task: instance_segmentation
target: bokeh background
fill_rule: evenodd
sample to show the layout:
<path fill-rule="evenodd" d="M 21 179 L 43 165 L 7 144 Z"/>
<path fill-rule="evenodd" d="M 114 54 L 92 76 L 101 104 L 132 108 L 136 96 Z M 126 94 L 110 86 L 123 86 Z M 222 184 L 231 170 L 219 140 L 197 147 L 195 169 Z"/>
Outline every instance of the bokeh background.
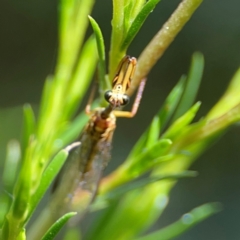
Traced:
<path fill-rule="evenodd" d="M 225 90 L 230 80 L 240 63 L 240 0 L 215 0 L 209 1 L 205 0 L 189 22 L 151 72 L 139 111 L 134 119 L 119 119 L 117 129 L 114 138 L 112 160 L 106 172 L 109 172 L 124 160 L 134 143 L 145 129 L 167 95 L 183 73 L 187 73 L 192 53 L 197 50 L 205 55 L 205 69 L 202 83 L 197 99 L 203 102 L 198 117 L 204 116 Z M 53 72 L 57 55 L 57 36 L 58 0 L 29 1 L 1 0 L 0 5 L 0 146 L 0 167 L 4 158 L 7 141 L 13 138 L 20 139 L 22 117 L 21 108 L 24 103 L 31 103 L 37 111 L 44 81 L 47 75 Z M 240 230 L 239 226 L 240 218 L 240 127 L 234 126 L 190 167 L 199 172 L 199 176 L 193 179 L 180 180 L 172 191 L 168 208 L 154 227 L 158 228 L 166 225 L 178 219 L 181 215 L 195 207 L 207 202 L 216 201 L 221 202 L 224 207 L 223 211 L 201 223 L 183 235 L 176 239 L 181 240 L 234 240 L 240 239 Z M 150 15 L 129 49 L 128 54 L 137 57 L 154 34 L 167 19 L 181 0 L 163 0 Z M 107 48 L 109 47 L 110 25 L 112 4 L 110 0 L 98 0 L 92 14 L 102 28 Z"/>

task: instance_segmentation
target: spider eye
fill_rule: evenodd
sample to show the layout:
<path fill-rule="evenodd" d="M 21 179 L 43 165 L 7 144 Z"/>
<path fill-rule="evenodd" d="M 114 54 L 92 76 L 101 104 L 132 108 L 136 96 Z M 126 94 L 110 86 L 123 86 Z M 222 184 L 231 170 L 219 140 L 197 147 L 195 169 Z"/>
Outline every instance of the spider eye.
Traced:
<path fill-rule="evenodd" d="M 124 106 L 128 104 L 130 100 L 129 96 L 125 94 L 124 94 L 122 99 L 123 99 L 122 107 L 123 106 Z"/>
<path fill-rule="evenodd" d="M 113 91 L 109 90 L 105 92 L 104 97 L 107 102 L 109 102 L 109 98 L 110 99 L 112 95 L 112 92 Z"/>

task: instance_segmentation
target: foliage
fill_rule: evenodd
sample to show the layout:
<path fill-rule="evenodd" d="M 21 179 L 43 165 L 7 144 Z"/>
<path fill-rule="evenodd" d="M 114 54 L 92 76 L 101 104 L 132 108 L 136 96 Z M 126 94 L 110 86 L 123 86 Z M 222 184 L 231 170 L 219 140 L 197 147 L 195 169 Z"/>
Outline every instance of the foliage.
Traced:
<path fill-rule="evenodd" d="M 11 192 L 13 196 L 12 200 L 3 193 L 0 197 L 1 209 L 1 238 L 5 240 L 26 239 L 26 226 L 36 207 L 67 158 L 70 150 L 79 143 L 70 144 L 77 137 L 87 120 L 85 114 L 80 114 L 74 117 L 93 76 L 96 66 L 98 70 L 100 98 L 96 101 L 96 105 L 105 106 L 103 95 L 104 91 L 109 88 L 118 63 L 127 52 L 129 46 L 149 14 L 161 0 L 113 0 L 113 13 L 111 43 L 109 57 L 108 75 L 107 71 L 104 40 L 100 28 L 95 20 L 89 16 L 95 1 L 91 0 L 61 0 L 60 7 L 59 36 L 59 49 L 57 65 L 54 75 L 47 77 L 41 100 L 39 116 L 36 118 L 30 104 L 23 107 L 24 116 L 22 141 L 20 145 L 16 142 L 9 142 L 3 176 L 3 185 L 7 192 Z M 240 99 L 239 92 L 240 70 L 236 73 L 225 94 L 212 109 L 207 116 L 198 121 L 193 123 L 194 118 L 200 106 L 199 102 L 194 104 L 195 98 L 203 73 L 204 61 L 201 53 L 194 53 L 188 75 L 182 76 L 148 127 L 133 148 L 125 162 L 117 169 L 101 181 L 99 189 L 99 195 L 92 206 L 91 211 L 102 209 L 101 219 L 97 219 L 84 239 L 108 239 L 108 235 L 113 239 L 172 239 L 205 218 L 219 211 L 220 207 L 215 203 L 206 204 L 193 210 L 177 222 L 156 232 L 138 238 L 144 230 L 148 229 L 161 215 L 167 204 L 170 191 L 178 179 L 184 177 L 192 177 L 196 175 L 186 170 L 206 148 L 230 126 L 240 120 Z M 131 87 L 127 94 L 132 94 L 143 77 L 147 76 L 152 67 L 161 56 L 200 4 L 202 0 L 183 0 L 169 19 L 142 52 L 138 59 L 138 67 Z M 68 213 L 55 223 L 51 217 L 51 211 L 47 206 L 29 232 L 29 239 L 52 239 L 62 227 L 76 213 Z M 90 21 L 94 34 L 84 42 L 88 21 Z M 149 172 L 148 178 L 142 180 L 132 181 Z M 17 171 L 20 157 L 21 161 L 20 171 Z"/>

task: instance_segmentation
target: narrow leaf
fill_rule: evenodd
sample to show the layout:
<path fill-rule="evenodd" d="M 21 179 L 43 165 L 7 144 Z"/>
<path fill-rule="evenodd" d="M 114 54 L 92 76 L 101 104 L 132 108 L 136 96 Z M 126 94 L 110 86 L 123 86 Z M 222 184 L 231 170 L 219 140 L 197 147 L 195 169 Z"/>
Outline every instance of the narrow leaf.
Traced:
<path fill-rule="evenodd" d="M 53 86 L 54 88 L 54 79 L 52 76 L 48 76 L 45 82 L 43 91 L 41 101 L 39 114 L 40 118 L 38 124 L 38 135 L 41 135 L 43 131 L 43 130 L 46 126 L 47 121 L 49 116 L 50 109 L 49 102 L 52 96 L 54 95 L 53 90 L 54 92 Z"/>
<path fill-rule="evenodd" d="M 134 5 L 133 1 L 127 1 L 127 3 L 124 8 L 124 35 L 125 35 L 129 28 L 129 25 L 130 27 L 132 22 L 131 20 L 133 16 L 131 16 L 132 9 L 133 7 L 133 3 Z"/>
<path fill-rule="evenodd" d="M 143 7 L 143 6 L 146 2 L 146 0 L 139 0 L 137 1 L 133 0 L 134 4 L 134 6 L 133 6 L 131 14 L 134 19 L 139 12 L 140 12 Z"/>
<path fill-rule="evenodd" d="M 69 219 L 77 214 L 76 212 L 71 212 L 69 213 L 68 213 L 63 216 L 55 222 L 45 234 L 42 238 L 41 240 L 51 240 L 55 239 L 55 237 L 62 228 L 66 223 Z"/>
<path fill-rule="evenodd" d="M 197 172 L 193 171 L 182 171 L 184 172 L 168 174 L 155 177 L 151 177 L 134 181 L 123 185 L 116 188 L 102 196 L 99 196 L 91 208 L 91 211 L 95 211 L 106 207 L 109 205 L 109 201 L 116 199 L 116 200 L 120 198 L 126 193 L 133 190 L 147 186 L 149 184 L 159 181 L 167 179 L 171 179 L 175 180 L 178 179 L 195 177 L 197 176 Z"/>
<path fill-rule="evenodd" d="M 192 15 L 199 6 L 203 0 L 183 0 L 172 14 L 171 16 L 158 32 L 152 39 L 148 45 L 145 48 L 138 59 L 138 67 L 136 70 L 135 76 L 132 82 L 131 88 L 128 89 L 127 94 L 132 95 L 143 78 L 147 76 L 152 68 L 158 60 L 164 53 L 168 47 L 173 41 L 177 35 L 181 30 L 189 19 L 190 19 Z"/>
<path fill-rule="evenodd" d="M 169 240 L 174 238 L 191 228 L 198 223 L 209 217 L 214 214 L 217 213 L 223 209 L 219 203 L 208 203 L 194 209 L 190 212 L 186 214 L 183 215 L 181 219 L 174 223 L 160 230 L 154 232 L 148 235 L 143 237 L 137 238 L 137 240 L 157 240 L 155 239 L 162 240 Z"/>
<path fill-rule="evenodd" d="M 178 118 L 186 112 L 192 105 L 196 97 L 199 88 L 203 73 L 204 65 L 204 58 L 202 54 L 198 52 L 197 52 L 193 54 L 191 64 L 187 78 L 186 83 L 183 94 L 179 103 L 176 111 L 173 117 L 172 121 L 176 120 Z"/>
<path fill-rule="evenodd" d="M 134 157 L 140 153 L 141 153 L 144 148 L 145 148 L 147 141 L 149 137 L 150 131 L 154 131 L 152 130 L 154 129 L 158 132 L 154 134 L 160 134 L 160 126 L 156 129 L 156 119 L 158 119 L 159 125 L 161 124 L 161 128 L 165 127 L 172 116 L 175 110 L 183 92 L 184 88 L 184 83 L 186 79 L 184 75 L 172 90 L 166 99 L 157 115 L 153 118 L 157 118 L 153 120 L 151 126 L 146 130 L 145 131 L 139 139 L 133 148 L 128 158 L 130 158 Z M 153 123 L 155 126 L 152 126 Z"/>
<path fill-rule="evenodd" d="M 122 166 L 123 166 L 126 172 L 125 174 L 130 176 L 134 176 L 136 177 L 143 173 L 144 172 L 148 171 L 150 168 L 163 161 L 169 160 L 173 157 L 171 155 L 167 155 L 168 151 L 170 148 L 172 143 L 171 140 L 167 139 L 161 139 L 158 141 L 149 148 L 145 148 L 142 153 L 139 154 L 132 158 L 128 158 Z"/>
<path fill-rule="evenodd" d="M 0 212 L 0 226 L 2 226 L 4 218 L 6 214 L 9 209 L 11 200 L 12 200 L 12 194 L 14 183 L 16 179 L 17 174 L 17 170 L 19 163 L 20 158 L 21 156 L 19 143 L 15 140 L 13 140 L 8 143 L 7 148 L 7 154 L 6 158 L 2 175 L 2 179 L 4 192 L 0 192 L 0 207 L 1 205 Z"/>
<path fill-rule="evenodd" d="M 196 114 L 199 109 L 199 108 L 201 104 L 200 102 L 197 102 L 193 107 L 189 109 L 186 113 L 175 121 L 163 135 L 163 137 L 173 139 L 177 137 L 183 132 L 187 129 L 185 127 L 192 121 Z"/>
<path fill-rule="evenodd" d="M 100 92 L 111 88 L 109 81 L 106 80 L 106 64 L 105 59 L 106 61 L 105 52 L 104 39 L 100 28 L 96 21 L 90 16 L 88 16 L 89 19 L 95 35 L 97 47 L 99 59 L 99 68 L 98 66 L 99 72 L 100 90 Z"/>
<path fill-rule="evenodd" d="M 149 0 L 143 7 L 136 17 L 131 25 L 127 34 L 122 43 L 121 48 L 120 46 L 121 50 L 122 51 L 126 50 L 138 32 L 149 14 L 151 13 L 157 4 L 160 0 Z"/>
<path fill-rule="evenodd" d="M 148 133 L 149 131 L 149 127 L 142 135 L 138 140 L 137 142 L 132 149 L 129 155 L 128 154 L 128 158 L 133 158 L 137 156 L 138 154 L 142 153 L 143 149 L 144 150 L 146 142 L 147 142 Z"/>
<path fill-rule="evenodd" d="M 8 194 L 2 193 L 0 195 L 0 207 L 1 205 L 0 212 L 0 228 L 2 228 L 5 217 L 7 212 L 8 212 L 10 205 L 10 196 L 6 195 Z M 0 231 L 0 235 L 1 237 L 1 233 Z"/>
<path fill-rule="evenodd" d="M 32 164 L 34 164 L 30 161 L 33 160 L 30 157 L 26 156 L 23 161 L 22 164 L 20 173 L 15 185 L 13 195 L 14 195 L 13 200 L 12 208 L 11 209 L 13 218 L 18 219 L 19 222 L 23 222 L 24 219 L 26 215 L 29 211 L 30 206 L 29 205 L 30 200 L 31 196 L 32 183 L 28 180 L 32 179 L 32 172 L 33 174 L 32 168 Z M 28 148 L 26 151 L 26 155 L 30 154 L 31 156 L 32 148 L 32 144 L 28 144 Z M 18 227 L 21 228 L 20 224 Z"/>
<path fill-rule="evenodd" d="M 128 183 L 114 189 L 110 192 L 105 195 L 104 198 L 109 199 L 119 198 L 125 193 L 138 188 L 144 187 L 149 184 L 159 181 L 167 179 L 173 179 L 173 180 L 185 178 L 190 178 L 198 176 L 196 171 L 184 171 L 179 173 L 166 174 L 161 176 L 155 177 L 151 177 L 143 179 L 137 180 L 133 182 Z"/>
<path fill-rule="evenodd" d="M 186 77 L 187 76 L 183 75 L 175 86 L 170 93 L 163 104 L 163 105 L 158 113 L 159 118 L 160 117 L 162 128 L 166 127 L 169 121 L 172 117 L 178 105 L 184 90 L 184 86 L 186 81 Z"/>
<path fill-rule="evenodd" d="M 69 86 L 66 92 L 67 93 L 65 103 L 66 112 L 65 113 L 66 117 L 73 116 L 71 115 L 75 112 L 79 105 L 92 79 L 97 60 L 97 57 L 95 43 L 95 39 L 91 36 L 84 45 L 84 46 L 81 52 L 81 55 L 77 64 L 76 69 L 76 70 Z"/>
<path fill-rule="evenodd" d="M 146 146 L 147 148 L 150 147 L 158 141 L 158 139 L 160 132 L 160 120 L 158 116 L 155 116 L 153 119 L 149 129 L 147 139 Z"/>
<path fill-rule="evenodd" d="M 24 150 L 26 149 L 29 142 L 30 136 L 36 131 L 35 126 L 36 128 L 36 123 L 34 113 L 32 108 L 30 104 L 25 104 L 23 108 L 24 112 L 24 118 L 23 135 L 23 144 L 22 149 Z"/>
<path fill-rule="evenodd" d="M 85 34 L 88 25 L 88 21 L 87 17 L 90 13 L 93 5 L 94 0 L 83 1 L 67 0 L 61 0 L 61 5 L 59 31 L 59 53 L 57 69 L 57 75 L 61 77 L 63 81 L 69 80 L 70 75 L 75 63 L 76 63 L 79 51 L 81 49 Z"/>
<path fill-rule="evenodd" d="M 213 120 L 211 119 L 217 118 L 229 111 L 233 108 L 240 103 L 240 93 L 239 95 L 240 89 L 240 67 L 234 75 L 226 91 L 219 101 L 217 103 L 211 110 L 208 114 L 207 117 L 208 120 Z"/>
<path fill-rule="evenodd" d="M 46 191 L 57 175 L 64 163 L 67 158 L 70 151 L 74 148 L 78 146 L 81 143 L 77 142 L 70 145 L 64 149 L 59 152 L 53 159 L 48 166 L 44 172 L 37 190 L 33 196 L 32 195 L 31 203 L 31 207 L 28 216 L 28 220 L 42 198 Z"/>

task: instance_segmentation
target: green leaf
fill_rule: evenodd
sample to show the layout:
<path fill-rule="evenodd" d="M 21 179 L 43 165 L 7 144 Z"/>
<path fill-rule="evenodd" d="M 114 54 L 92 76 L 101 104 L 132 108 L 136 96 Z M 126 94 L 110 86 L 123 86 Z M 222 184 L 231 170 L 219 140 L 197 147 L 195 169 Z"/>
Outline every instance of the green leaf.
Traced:
<path fill-rule="evenodd" d="M 4 192 L 0 192 L 0 207 L 1 205 L 0 212 L 0 226 L 2 226 L 4 218 L 6 214 L 9 209 L 11 201 L 12 201 L 11 196 L 13 189 L 14 184 L 17 176 L 17 170 L 18 168 L 21 155 L 19 142 L 15 140 L 12 140 L 8 143 L 7 148 L 7 153 L 3 171 L 2 176 L 2 180 Z"/>
<path fill-rule="evenodd" d="M 59 28 L 60 38 L 64 43 L 66 36 L 67 38 L 67 34 L 69 34 L 69 26 L 71 22 L 71 20 L 73 13 L 73 8 L 74 0 L 61 0 L 61 4 L 60 7 L 61 11 L 60 12 L 61 16 L 60 17 L 60 21 Z"/>
<path fill-rule="evenodd" d="M 234 75 L 226 91 L 219 101 L 217 103 L 211 110 L 208 114 L 206 118 L 209 120 L 211 120 L 215 118 L 217 118 L 229 111 L 233 108 L 240 103 L 240 93 L 239 95 L 240 89 L 240 67 Z"/>
<path fill-rule="evenodd" d="M 69 0 L 61 0 L 60 11 L 59 37 L 59 54 L 56 75 L 61 78 L 65 81 L 68 81 L 70 77 L 76 61 L 84 39 L 86 30 L 88 25 L 88 21 L 87 17 L 90 13 L 94 2 L 94 0 L 85 0 L 81 1 Z"/>
<path fill-rule="evenodd" d="M 135 158 L 138 154 L 142 153 L 143 150 L 147 141 L 148 137 L 148 133 L 149 129 L 147 129 L 138 140 L 137 143 L 136 142 L 130 153 L 128 156 L 128 158 Z"/>
<path fill-rule="evenodd" d="M 131 27 L 131 23 L 132 15 L 131 17 L 132 10 L 134 3 L 133 1 L 129 1 L 125 2 L 126 4 L 124 8 L 124 26 L 123 31 L 124 29 L 124 35 L 125 35 L 129 28 L 130 25 Z"/>
<path fill-rule="evenodd" d="M 198 223 L 204 220 L 214 214 L 217 213 L 222 210 L 222 208 L 221 204 L 217 203 L 209 203 L 198 207 L 194 209 L 190 212 L 186 214 L 183 215 L 181 219 L 174 223 L 162 229 L 149 234 L 143 237 L 138 238 L 135 240 L 157 240 L 155 239 L 162 240 L 169 240 L 174 238 L 191 228 Z"/>
<path fill-rule="evenodd" d="M 160 0 L 149 0 L 143 7 L 134 20 L 131 25 L 123 41 L 122 42 L 120 49 L 121 51 L 125 51 L 128 47 L 140 29 L 147 17 L 153 10 L 157 4 Z"/>
<path fill-rule="evenodd" d="M 127 183 L 116 188 L 102 196 L 101 197 L 100 195 L 91 207 L 91 211 L 95 211 L 104 208 L 108 206 L 112 200 L 116 200 L 119 199 L 126 193 L 133 190 L 147 186 L 149 184 L 159 181 L 167 179 L 172 179 L 174 180 L 178 179 L 195 177 L 197 176 L 197 172 L 193 171 L 182 171 L 184 172 L 161 175 L 156 177 L 150 177 L 142 179 L 139 179 L 135 181 Z"/>
<path fill-rule="evenodd" d="M 24 227 L 20 232 L 16 240 L 26 240 L 26 231 Z"/>
<path fill-rule="evenodd" d="M 125 184 L 114 189 L 108 193 L 104 196 L 103 197 L 107 199 L 112 199 L 119 198 L 125 193 L 138 188 L 144 187 L 149 184 L 159 181 L 167 179 L 173 179 L 173 180 L 185 178 L 190 178 L 198 176 L 196 171 L 182 171 L 184 172 L 167 174 L 160 176 L 162 175 L 155 177 L 150 177 L 143 179 L 136 180 L 136 181 Z"/>
<path fill-rule="evenodd" d="M 53 90 L 54 84 L 54 77 L 49 75 L 45 81 L 45 82 L 42 95 L 40 107 L 39 114 L 38 131 L 38 135 L 42 133 L 48 120 L 48 118 L 50 114 L 51 109 L 49 107 L 49 100 L 53 94 L 54 88 Z"/>
<path fill-rule="evenodd" d="M 74 114 L 78 107 L 92 79 L 96 64 L 97 60 L 96 48 L 95 43 L 95 39 L 91 36 L 84 45 L 83 49 L 82 49 L 80 57 L 76 67 L 76 70 L 73 77 L 70 82 L 68 88 L 65 92 L 66 92 L 65 107 L 66 109 L 64 113 L 65 114 L 65 118 L 70 117 Z"/>
<path fill-rule="evenodd" d="M 47 167 L 45 171 L 43 173 L 40 184 L 38 187 L 37 191 L 34 194 L 31 199 L 31 207 L 28 215 L 28 219 L 30 218 L 33 212 L 42 198 L 46 191 L 57 175 L 64 163 L 68 156 L 68 155 L 72 148 L 79 146 L 79 142 L 77 142 L 70 145 L 64 149 L 59 152 L 53 159 Z"/>
<path fill-rule="evenodd" d="M 30 136 L 35 133 L 36 129 L 36 123 L 34 113 L 32 108 L 30 104 L 25 104 L 23 108 L 24 112 L 24 119 L 23 136 L 23 144 L 22 149 L 24 150 L 26 149 L 30 139 Z"/>
<path fill-rule="evenodd" d="M 132 18 L 133 20 L 141 10 L 143 7 L 143 6 L 146 2 L 146 0 L 140 0 L 136 1 L 135 0 L 131 1 L 135 3 L 134 4 L 131 12 Z"/>
<path fill-rule="evenodd" d="M 99 64 L 98 69 L 99 71 L 98 76 L 99 74 L 100 88 L 100 94 L 107 90 L 111 88 L 110 82 L 106 80 L 106 61 L 105 52 L 104 39 L 100 28 L 96 21 L 90 16 L 88 16 L 94 32 L 96 40 L 98 53 L 99 59 Z"/>
<path fill-rule="evenodd" d="M 184 90 L 184 86 L 186 81 L 186 76 L 183 75 L 175 86 L 170 93 L 163 104 L 163 105 L 157 115 L 159 116 L 161 122 L 162 128 L 165 128 L 169 121 L 172 117 L 178 105 Z"/>
<path fill-rule="evenodd" d="M 24 221 L 25 217 L 28 213 L 30 208 L 29 204 L 31 197 L 32 184 L 30 180 L 28 179 L 32 179 L 32 169 L 33 163 L 31 158 L 30 157 L 26 157 L 23 162 L 22 164 L 20 173 L 14 188 L 13 196 L 13 202 L 11 210 L 12 215 L 10 216 L 14 219 L 17 219 L 19 223 Z M 28 149 L 25 151 L 29 153 L 30 155 L 32 151 L 32 144 L 28 144 Z M 16 226 L 16 230 L 18 228 L 19 230 L 23 228 L 20 224 L 19 226 Z"/>
<path fill-rule="evenodd" d="M 58 233 L 66 223 L 69 219 L 77 214 L 76 212 L 70 212 L 66 214 L 56 221 L 45 234 L 42 238 L 41 240 L 53 240 Z"/>
<path fill-rule="evenodd" d="M 192 105 L 196 97 L 199 88 L 203 73 L 204 65 L 204 58 L 202 54 L 198 52 L 197 52 L 193 54 L 191 64 L 187 78 L 186 83 L 183 94 L 177 108 L 172 120 L 172 122 L 174 121 L 185 113 Z"/>
<path fill-rule="evenodd" d="M 148 148 L 150 147 L 158 141 L 158 139 L 160 132 L 160 120 L 158 116 L 155 116 L 152 121 L 152 122 L 148 131 L 148 134 L 146 143 L 145 147 Z"/>
<path fill-rule="evenodd" d="M 1 205 L 0 212 L 0 228 L 2 228 L 5 217 L 7 212 L 8 212 L 10 205 L 10 196 L 9 196 L 5 193 L 1 193 L 0 196 L 0 207 Z"/>
<path fill-rule="evenodd" d="M 136 177 L 143 173 L 147 171 L 154 166 L 160 163 L 161 162 L 166 161 L 172 159 L 172 155 L 167 155 L 168 151 L 170 148 L 172 143 L 171 140 L 167 139 L 161 139 L 158 141 L 154 143 L 156 144 L 151 145 L 151 147 L 143 149 L 142 153 L 139 154 L 134 157 L 128 158 L 124 163 L 122 166 L 126 172 L 125 174 L 129 176 L 133 176 Z"/>
<path fill-rule="evenodd" d="M 197 102 L 193 107 L 189 109 L 186 113 L 175 121 L 163 135 L 163 137 L 171 139 L 176 139 L 174 138 L 179 137 L 180 134 L 186 131 L 186 129 L 185 127 L 192 121 L 196 114 L 199 109 L 199 108 L 201 104 L 200 102 Z"/>
<path fill-rule="evenodd" d="M 141 153 L 144 148 L 145 148 L 146 144 L 149 146 L 150 142 L 154 143 L 154 139 L 160 134 L 160 123 L 161 125 L 161 129 L 165 127 L 172 116 L 175 110 L 183 92 L 184 88 L 185 76 L 183 76 L 172 90 L 166 99 L 163 105 L 157 115 L 155 115 L 154 119 L 153 119 L 150 127 L 146 130 L 145 131 L 139 139 L 133 148 L 128 158 L 130 158 L 134 157 L 140 153 Z M 158 127 L 157 125 L 157 121 L 159 125 Z"/>

